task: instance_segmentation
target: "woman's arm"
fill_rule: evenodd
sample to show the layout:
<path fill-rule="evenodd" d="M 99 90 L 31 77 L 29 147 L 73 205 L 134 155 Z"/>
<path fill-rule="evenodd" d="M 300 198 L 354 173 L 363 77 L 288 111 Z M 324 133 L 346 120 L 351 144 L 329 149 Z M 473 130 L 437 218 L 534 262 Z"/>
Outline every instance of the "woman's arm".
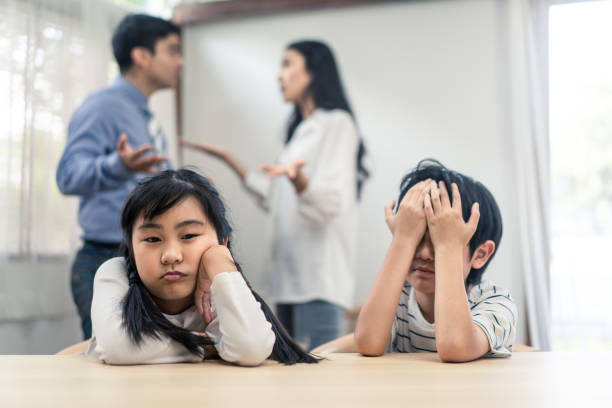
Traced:
<path fill-rule="evenodd" d="M 211 155 L 224 161 L 234 171 L 241 181 L 244 181 L 248 172 L 247 168 L 233 155 L 230 152 L 223 148 L 206 143 L 200 143 L 181 138 L 180 140 L 180 144 Z"/>
<path fill-rule="evenodd" d="M 185 139 L 180 140 L 181 145 L 190 147 L 218 158 L 224 161 L 232 169 L 242 182 L 247 191 L 255 198 L 258 204 L 263 210 L 267 211 L 269 207 L 268 202 L 268 197 L 270 185 L 270 180 L 262 174 L 250 171 L 233 155 L 230 152 L 223 148 L 205 143 L 199 143 L 190 141 Z"/>

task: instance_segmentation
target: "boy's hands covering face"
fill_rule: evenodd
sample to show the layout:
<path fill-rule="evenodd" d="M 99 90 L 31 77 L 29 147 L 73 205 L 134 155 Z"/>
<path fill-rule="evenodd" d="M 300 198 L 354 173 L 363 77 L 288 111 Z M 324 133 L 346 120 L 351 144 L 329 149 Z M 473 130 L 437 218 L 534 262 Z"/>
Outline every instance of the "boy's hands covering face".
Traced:
<path fill-rule="evenodd" d="M 467 245 L 475 232 L 478 224 L 480 215 L 478 202 L 473 204 L 470 217 L 467 223 L 463 221 L 461 199 L 458 187 L 454 182 L 451 186 L 452 190 L 452 206 L 451 204 L 448 192 L 444 182 L 440 181 L 439 186 L 433 181 L 429 181 L 430 188 L 424 199 L 424 211 L 426 215 L 427 225 L 432 243 L 435 249 L 442 247 L 457 247 L 462 248 Z"/>
<path fill-rule="evenodd" d="M 211 295 L 210 288 L 215 276 L 222 272 L 229 272 L 237 270 L 235 263 L 228 248 L 224 245 L 219 245 L 210 246 L 202 255 L 199 268 L 195 296 L 195 303 L 199 313 L 204 317 L 206 324 L 208 324 L 213 320 L 215 316 L 211 308 Z"/>
<path fill-rule="evenodd" d="M 407 237 L 414 238 L 418 244 L 422 238 L 427 225 L 426 218 L 424 211 L 424 202 L 425 196 L 428 196 L 430 187 L 431 180 L 428 179 L 420 182 L 411 187 L 402 199 L 398 208 L 397 213 L 393 214 L 393 209 L 395 201 L 390 202 L 385 208 L 385 220 L 390 230 L 394 236 Z"/>

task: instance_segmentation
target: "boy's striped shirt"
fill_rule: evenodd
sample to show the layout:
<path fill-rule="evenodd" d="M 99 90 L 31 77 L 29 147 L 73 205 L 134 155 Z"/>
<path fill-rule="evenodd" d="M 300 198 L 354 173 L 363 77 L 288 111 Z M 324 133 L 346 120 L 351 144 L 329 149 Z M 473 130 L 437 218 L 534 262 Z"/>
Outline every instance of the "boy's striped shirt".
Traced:
<path fill-rule="evenodd" d="M 468 300 L 474 322 L 481 327 L 489 339 L 490 350 L 485 356 L 492 357 L 510 357 L 516 333 L 517 310 L 508 290 L 495 285 L 489 281 L 484 281 L 468 288 Z M 413 287 L 406 281 L 404 285 L 397 310 L 392 332 L 390 351 L 395 352 L 436 352 L 435 335 L 435 325 L 426 321 L 421 312 L 416 300 Z"/>

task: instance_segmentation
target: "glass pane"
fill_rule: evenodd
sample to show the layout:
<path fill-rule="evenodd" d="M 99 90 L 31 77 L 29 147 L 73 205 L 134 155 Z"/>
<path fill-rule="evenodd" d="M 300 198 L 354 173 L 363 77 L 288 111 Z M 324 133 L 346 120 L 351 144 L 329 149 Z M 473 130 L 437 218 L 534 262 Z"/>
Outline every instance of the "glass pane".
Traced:
<path fill-rule="evenodd" d="M 612 283 L 612 269 L 608 256 L 612 248 L 612 54 L 609 50 L 612 33 L 612 0 L 552 6 L 550 10 L 550 123 L 552 191 L 552 278 L 553 350 L 612 350 L 612 297 L 608 294 Z"/>

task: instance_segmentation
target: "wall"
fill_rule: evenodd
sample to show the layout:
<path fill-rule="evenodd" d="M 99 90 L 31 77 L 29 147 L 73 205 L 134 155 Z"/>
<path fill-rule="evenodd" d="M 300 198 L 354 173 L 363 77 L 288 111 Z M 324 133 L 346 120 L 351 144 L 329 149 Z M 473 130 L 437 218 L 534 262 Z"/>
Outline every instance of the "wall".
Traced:
<path fill-rule="evenodd" d="M 381 264 L 390 239 L 383 217 L 383 206 L 396 197 L 401 176 L 422 158 L 435 157 L 448 166 L 479 179 L 490 188 L 500 205 L 505 222 L 504 236 L 500 250 L 484 276 L 510 289 L 518 303 L 520 316 L 524 317 L 524 301 L 520 262 L 521 255 L 515 202 L 516 188 L 510 133 L 511 115 L 509 91 L 507 17 L 504 2 L 489 0 L 440 1 L 434 0 L 391 3 L 236 19 L 190 26 L 184 32 L 185 77 L 183 125 L 185 137 L 225 146 L 252 168 L 264 162 L 272 162 L 282 147 L 283 130 L 291 108 L 282 102 L 277 79 L 281 55 L 288 41 L 304 38 L 321 38 L 334 48 L 359 127 L 367 142 L 372 176 L 365 189 L 360 211 L 356 304 L 363 302 Z M 223 193 L 230 207 L 235 229 L 237 256 L 257 289 L 267 252 L 266 235 L 268 220 L 247 195 L 231 171 L 217 160 L 192 151 L 184 151 L 184 163 L 196 165 L 212 178 Z M 519 329 L 519 341 L 525 341 L 524 318 Z"/>

